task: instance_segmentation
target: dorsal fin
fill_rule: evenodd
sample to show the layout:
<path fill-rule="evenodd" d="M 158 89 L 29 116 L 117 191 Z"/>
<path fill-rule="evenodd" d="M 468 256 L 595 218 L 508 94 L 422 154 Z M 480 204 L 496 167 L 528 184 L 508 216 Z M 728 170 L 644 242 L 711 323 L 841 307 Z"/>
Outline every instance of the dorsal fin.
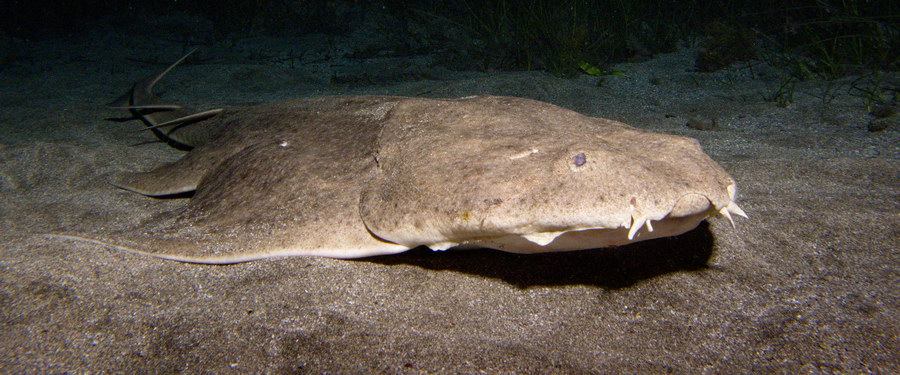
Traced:
<path fill-rule="evenodd" d="M 219 108 L 215 109 L 209 110 L 195 113 L 182 117 L 174 119 L 161 123 L 146 128 L 146 130 L 151 130 L 163 128 L 165 127 L 178 125 L 204 120 L 212 117 L 222 112 L 223 109 Z"/>
<path fill-rule="evenodd" d="M 198 48 L 194 48 L 162 71 L 154 76 L 144 80 L 135 84 L 134 91 L 132 94 L 132 105 L 141 104 L 143 103 L 135 103 L 138 101 L 144 101 L 139 97 L 140 93 L 149 97 L 155 98 L 152 92 L 153 87 L 166 75 L 173 69 L 180 64 L 196 51 Z"/>
<path fill-rule="evenodd" d="M 168 110 L 183 109 L 182 105 L 172 104 L 158 104 L 136 105 L 129 105 L 124 105 L 110 106 L 110 108 L 117 109 L 124 109 L 128 110 L 135 109 L 140 109 L 163 110 Z"/>
<path fill-rule="evenodd" d="M 174 125 L 200 122 L 215 116 L 223 110 L 219 108 L 203 111 L 199 111 L 178 104 L 162 102 L 153 92 L 155 85 L 173 69 L 184 61 L 195 52 L 196 47 L 160 72 L 148 78 L 135 83 L 129 93 L 110 104 L 114 108 L 128 109 L 137 119 L 142 120 L 145 124 L 158 138 L 179 149 L 191 149 L 208 141 L 210 136 L 215 133 L 207 129 L 192 129 L 192 126 L 179 126 L 166 131 L 159 129 L 168 125 Z"/>

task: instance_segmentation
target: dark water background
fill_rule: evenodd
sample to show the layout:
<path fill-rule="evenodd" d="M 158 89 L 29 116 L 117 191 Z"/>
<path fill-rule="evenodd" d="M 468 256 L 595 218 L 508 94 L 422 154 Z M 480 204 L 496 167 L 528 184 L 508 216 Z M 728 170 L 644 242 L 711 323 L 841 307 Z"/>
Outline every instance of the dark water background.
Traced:
<path fill-rule="evenodd" d="M 704 44 L 695 66 L 702 71 L 712 71 L 734 62 L 760 57 L 797 75 L 818 75 L 828 78 L 874 68 L 897 70 L 899 2 L 888 0 L 825 0 L 635 1 L 572 0 L 568 1 L 449 0 L 443 1 L 256 0 L 252 1 L 182 1 L 160 0 L 134 1 L 41 1 L 11 0 L 0 4 L 0 28 L 5 38 L 21 41 L 76 35 L 99 30 L 129 34 L 153 34 L 190 45 L 209 45 L 257 35 L 296 36 L 312 33 L 343 36 L 364 29 L 368 38 L 378 40 L 346 52 L 352 56 L 438 54 L 442 65 L 461 70 L 547 70 L 564 77 L 585 73 L 584 63 L 601 68 L 616 62 L 646 59 L 655 54 L 676 50 L 685 40 L 699 40 Z M 3 57 L 7 62 L 16 58 L 9 53 Z"/>

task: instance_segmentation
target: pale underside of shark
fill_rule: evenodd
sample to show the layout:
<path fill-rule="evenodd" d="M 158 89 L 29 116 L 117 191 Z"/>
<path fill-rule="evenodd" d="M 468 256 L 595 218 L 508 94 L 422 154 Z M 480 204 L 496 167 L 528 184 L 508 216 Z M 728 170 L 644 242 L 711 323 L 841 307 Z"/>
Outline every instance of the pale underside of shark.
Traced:
<path fill-rule="evenodd" d="M 685 233 L 710 216 L 747 215 L 735 204 L 736 182 L 715 162 L 704 153 L 695 139 L 640 130 L 616 121 L 590 117 L 546 103 L 522 98 L 486 96 L 451 99 L 432 99 L 386 96 L 343 96 L 293 100 L 264 105 L 196 111 L 159 100 L 151 90 L 183 58 L 161 73 L 136 84 L 121 104 L 167 142 L 190 151 L 179 160 L 145 172 L 121 174 L 114 182 L 116 186 L 152 197 L 194 192 L 181 211 L 152 219 L 131 230 L 112 233 L 66 234 L 62 237 L 94 242 L 119 249 L 173 260 L 202 263 L 232 263 L 272 257 L 303 256 L 354 258 L 396 253 L 423 245 L 439 251 L 453 247 L 490 248 L 522 254 L 599 248 Z"/>

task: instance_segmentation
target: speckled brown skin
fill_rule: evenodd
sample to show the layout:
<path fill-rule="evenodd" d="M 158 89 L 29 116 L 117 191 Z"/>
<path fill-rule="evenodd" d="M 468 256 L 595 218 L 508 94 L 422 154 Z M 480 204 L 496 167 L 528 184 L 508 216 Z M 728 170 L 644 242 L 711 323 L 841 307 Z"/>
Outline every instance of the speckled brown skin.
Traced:
<path fill-rule="evenodd" d="M 475 97 L 456 100 L 404 99 L 395 105 L 379 139 L 378 166 L 372 182 L 365 185 L 361 205 L 362 217 L 371 231 L 380 237 L 409 246 L 447 242 L 463 244 L 471 243 L 516 252 L 539 252 L 603 247 L 633 242 L 627 233 L 634 217 L 660 222 L 653 233 L 641 232 L 641 239 L 678 234 L 695 227 L 713 208 L 717 211 L 733 203 L 727 188 L 735 183 L 727 173 L 704 153 L 692 138 L 643 131 L 612 120 L 590 117 L 543 102 L 513 97 Z M 595 240 L 553 241 L 543 246 L 527 246 L 527 242 L 510 239 L 498 242 L 497 237 L 587 230 L 597 229 Z M 675 219 L 690 216 L 693 220 L 668 228 Z"/>
<path fill-rule="evenodd" d="M 121 174 L 113 184 L 151 197 L 196 192 L 187 207 L 172 217 L 158 218 L 131 232 L 110 234 L 69 234 L 65 236 L 174 260 L 205 263 L 230 263 L 281 256 L 317 256 L 353 258 L 396 253 L 424 245 L 436 250 L 452 247 L 486 247 L 521 253 L 568 251 L 612 246 L 684 233 L 718 212 L 743 214 L 734 202 L 735 184 L 729 175 L 702 151 L 695 139 L 639 130 L 615 121 L 585 116 L 561 107 L 524 98 L 484 96 L 455 99 L 431 99 L 387 96 L 325 97 L 190 113 L 182 106 L 161 102 L 151 89 L 172 67 L 134 86 L 127 106 L 165 141 L 192 149 L 181 159 L 146 172 Z"/>
<path fill-rule="evenodd" d="M 89 237 L 120 248 L 178 260 L 209 263 L 230 263 L 274 256 L 315 255 L 344 258 L 395 253 L 409 248 L 386 242 L 371 235 L 359 217 L 358 203 L 360 191 L 372 169 L 375 141 L 386 112 L 396 99 L 385 97 L 329 97 L 228 110 L 209 120 L 210 126 L 222 128 L 218 137 L 195 148 L 179 161 L 159 167 L 146 173 L 128 173 L 119 177 L 115 185 L 147 195 L 159 195 L 196 191 L 187 207 L 176 217 L 153 222 L 134 232 Z"/>
<path fill-rule="evenodd" d="M 475 97 L 449 100 L 394 97 L 366 96 L 316 98 L 226 110 L 202 122 L 212 136 L 203 140 L 182 159 L 147 172 L 121 174 L 115 185 L 152 196 L 197 191 L 186 208 L 175 217 L 149 223 L 135 232 L 110 235 L 73 235 L 132 251 L 189 262 L 228 263 L 278 256 L 306 255 L 348 258 L 388 254 L 424 245 L 436 248 L 462 245 L 531 253 L 595 248 L 684 233 L 716 211 L 733 203 L 728 190 L 735 182 L 689 138 L 640 131 L 615 121 L 588 117 L 555 105 L 514 97 Z M 630 225 L 643 225 L 643 220 L 656 221 L 654 233 L 645 229 L 634 238 L 628 235 Z M 551 233 L 545 243 L 533 239 Z"/>

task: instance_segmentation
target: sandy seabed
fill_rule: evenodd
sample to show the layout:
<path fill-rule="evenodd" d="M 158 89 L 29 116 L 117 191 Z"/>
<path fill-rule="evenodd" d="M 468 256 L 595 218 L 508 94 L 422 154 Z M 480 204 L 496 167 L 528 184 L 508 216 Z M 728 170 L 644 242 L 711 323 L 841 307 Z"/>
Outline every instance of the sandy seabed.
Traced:
<path fill-rule="evenodd" d="M 898 192 L 898 128 L 870 133 L 862 98 L 847 93 L 848 82 L 801 82 L 792 104 L 785 109 L 763 99 L 777 88 L 778 76 L 764 65 L 738 66 L 715 73 L 693 73 L 690 49 L 619 67 L 625 77 L 560 79 L 541 72 L 481 73 L 448 71 L 414 59 L 353 60 L 295 65 L 245 57 L 247 50 L 287 51 L 275 41 L 248 40 L 227 49 L 202 49 L 197 60 L 175 70 L 161 86 L 165 98 L 203 108 L 334 94 L 382 94 L 441 97 L 487 94 L 520 96 L 546 101 L 590 115 L 615 119 L 636 127 L 694 137 L 738 181 L 740 203 L 751 219 L 737 219 L 736 230 L 719 217 L 684 235 L 612 249 L 529 256 L 482 250 L 435 252 L 420 249 L 399 255 L 349 261 L 317 258 L 276 259 L 225 266 L 183 264 L 124 253 L 95 245 L 49 238 L 46 233 L 131 227 L 155 215 L 167 215 L 185 204 L 185 199 L 152 199 L 114 188 L 107 182 L 114 172 L 146 169 L 182 154 L 137 131 L 139 124 L 103 121 L 124 113 L 103 107 L 132 84 L 178 57 L 181 47 L 163 42 L 146 43 L 93 36 L 89 39 L 46 41 L 29 46 L 25 57 L 0 69 L 0 365 L 0 372 L 65 371 L 360 372 L 488 372 L 560 373 L 658 371 L 695 372 L 826 371 L 898 373 L 898 295 Z M 697 130 L 684 126 L 691 118 L 716 122 L 717 130 Z"/>

